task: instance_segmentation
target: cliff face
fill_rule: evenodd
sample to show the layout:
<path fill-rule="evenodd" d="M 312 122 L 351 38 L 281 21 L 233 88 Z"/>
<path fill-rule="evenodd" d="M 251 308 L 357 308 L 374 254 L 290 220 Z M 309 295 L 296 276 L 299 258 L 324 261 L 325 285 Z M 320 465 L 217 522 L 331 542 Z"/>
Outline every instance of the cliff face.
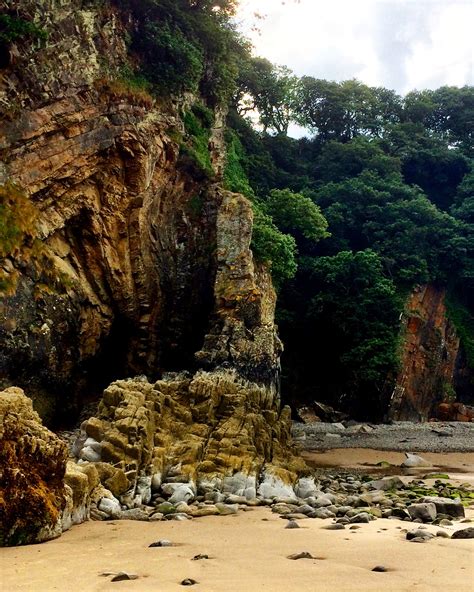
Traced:
<path fill-rule="evenodd" d="M 431 285 L 419 287 L 412 292 L 407 301 L 403 322 L 401 367 L 392 396 L 388 413 L 390 419 L 399 420 L 426 421 L 433 417 L 437 417 L 439 404 L 443 402 L 453 402 L 455 395 L 454 386 L 462 369 L 462 355 L 459 338 L 452 323 L 448 320 L 445 301 L 446 291 Z"/>
<path fill-rule="evenodd" d="M 21 218 L 29 220 L 17 245 L 1 263 L 3 295 L 0 305 L 0 375 L 4 383 L 24 386 L 45 418 L 61 421 L 87 395 L 96 394 L 114 378 L 142 373 L 153 376 L 161 371 L 230 365 L 249 379 L 265 383 L 275 393 L 280 347 L 273 325 L 275 295 L 267 272 L 254 266 L 250 249 L 252 210 L 244 198 L 224 191 L 218 185 L 222 164 L 222 114 L 217 114 L 210 141 L 216 176 L 212 183 L 179 164 L 179 139 L 184 130 L 177 111 L 193 97 L 184 97 L 181 104 L 159 104 L 144 93 L 110 79 L 109 73 L 126 63 L 126 25 L 111 8 L 78 8 L 76 1 L 16 2 L 19 13 L 30 17 L 49 34 L 44 48 L 37 40 L 10 46 L 1 91 L 3 115 L 0 127 L 1 177 L 4 205 Z"/>

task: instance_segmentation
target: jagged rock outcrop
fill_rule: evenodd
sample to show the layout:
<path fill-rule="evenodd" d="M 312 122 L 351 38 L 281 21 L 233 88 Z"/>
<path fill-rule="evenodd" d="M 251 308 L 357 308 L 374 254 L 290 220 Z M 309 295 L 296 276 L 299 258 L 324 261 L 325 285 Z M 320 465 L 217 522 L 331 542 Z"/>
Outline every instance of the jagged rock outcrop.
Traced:
<path fill-rule="evenodd" d="M 201 371 L 192 376 L 177 374 L 151 384 L 145 378 L 114 382 L 105 390 L 97 416 L 86 421 L 82 427 L 87 437 L 77 455 L 85 460 L 101 460 L 123 470 L 131 484 L 131 491 L 127 491 L 128 504 L 136 497 L 136 506 L 150 500 L 152 486 L 155 492 L 163 482 L 191 483 L 194 489 L 205 491 L 209 489 L 224 490 L 254 499 L 261 484 L 273 481 L 285 486 L 293 486 L 298 476 L 308 470 L 302 460 L 297 458 L 291 447 L 290 428 L 290 412 L 288 408 L 280 409 L 270 391 L 266 388 L 244 380 L 234 371 Z M 91 457 L 91 446 L 95 448 L 96 458 Z"/>
<path fill-rule="evenodd" d="M 446 290 L 430 285 L 424 285 L 416 288 L 409 297 L 406 304 L 402 331 L 403 345 L 400 369 L 392 395 L 388 415 L 391 420 L 426 421 L 433 417 L 437 417 L 439 404 L 453 397 L 455 378 L 460 353 L 460 341 L 454 327 L 448 318 L 445 304 Z"/>
<path fill-rule="evenodd" d="M 291 450 L 289 410 L 280 408 L 278 390 L 281 346 L 274 324 L 275 294 L 268 269 L 254 262 L 250 246 L 253 218 L 251 205 L 243 196 L 226 191 L 220 185 L 224 158 L 224 113 L 217 109 L 208 150 L 215 176 L 205 175 L 179 153 L 185 131 L 180 114 L 199 98 L 190 96 L 160 102 L 124 82 L 118 74 L 128 62 L 125 40 L 132 23 L 107 3 L 77 3 L 70 0 L 18 0 L 17 14 L 27 16 L 48 34 L 47 41 L 17 42 L 1 60 L 3 81 L 0 90 L 0 207 L 14 230 L 12 240 L 0 248 L 0 386 L 23 386 L 42 416 L 52 423 L 69 423 L 82 404 L 97 397 L 113 379 L 144 374 L 149 377 L 115 382 L 105 390 L 98 416 L 88 420 L 74 450 L 81 461 L 67 463 L 63 444 L 42 426 L 23 395 L 10 404 L 17 416 L 26 404 L 35 421 L 30 449 L 5 448 L 17 465 L 9 486 L 19 500 L 28 484 L 17 480 L 29 469 L 34 450 L 46 450 L 36 457 L 41 484 L 39 523 L 22 508 L 8 510 L 11 521 L 17 513 L 23 529 L 16 539 L 9 533 L 7 543 L 40 541 L 88 518 L 92 508 L 96 517 L 123 515 L 123 505 L 139 514 L 163 479 L 252 497 L 293 496 L 293 484 L 306 469 Z M 54 477 L 54 483 L 45 481 L 48 470 Z"/>

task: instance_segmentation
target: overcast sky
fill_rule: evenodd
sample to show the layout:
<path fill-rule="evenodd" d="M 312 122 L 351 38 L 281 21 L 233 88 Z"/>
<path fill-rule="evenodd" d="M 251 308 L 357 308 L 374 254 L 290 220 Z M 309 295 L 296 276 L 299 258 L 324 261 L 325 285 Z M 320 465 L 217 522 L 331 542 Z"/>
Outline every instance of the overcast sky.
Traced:
<path fill-rule="evenodd" d="M 356 78 L 371 86 L 384 86 L 403 94 L 413 89 L 434 88 L 444 85 L 461 86 L 474 83 L 473 63 L 474 15 L 474 0 L 300 0 L 299 5 L 290 0 L 242 0 L 239 16 L 241 28 L 252 40 L 256 48 L 256 54 L 267 58 L 275 63 L 288 66 L 298 75 L 310 75 L 331 80 L 342 80 Z M 256 10 L 267 17 L 260 21 L 252 15 Z M 260 33 L 251 30 L 256 23 L 260 29 Z"/>

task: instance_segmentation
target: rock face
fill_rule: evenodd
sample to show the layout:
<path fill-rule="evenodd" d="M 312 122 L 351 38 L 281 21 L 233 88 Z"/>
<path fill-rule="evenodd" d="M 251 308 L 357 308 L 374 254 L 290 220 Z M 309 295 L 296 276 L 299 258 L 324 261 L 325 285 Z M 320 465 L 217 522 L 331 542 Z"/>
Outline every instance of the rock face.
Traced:
<path fill-rule="evenodd" d="M 66 466 L 67 454 L 65 444 L 42 425 L 38 414 L 33 410 L 31 401 L 20 389 L 12 387 L 0 393 L 0 481 L 2 485 L 0 492 L 0 545 L 14 545 L 45 541 L 60 535 L 62 531 L 62 513 L 66 505 L 66 490 L 63 482 Z"/>
<path fill-rule="evenodd" d="M 446 291 L 430 284 L 416 288 L 407 300 L 401 365 L 391 399 L 387 418 L 394 420 L 426 421 L 432 417 L 437 417 L 438 405 L 450 397 L 453 391 L 460 354 L 460 341 L 453 326 L 447 318 L 445 301 Z"/>
<path fill-rule="evenodd" d="M 76 413 L 86 397 L 98 396 L 113 379 L 145 373 L 156 378 L 163 371 L 224 367 L 237 369 L 244 377 L 274 389 L 278 382 L 280 345 L 273 323 L 275 295 L 268 272 L 255 265 L 249 248 L 253 213 L 245 198 L 222 190 L 219 185 L 223 164 L 223 113 L 217 112 L 210 140 L 210 155 L 215 171 L 214 179 L 205 178 L 180 159 L 179 146 L 184 130 L 179 113 L 197 98 L 185 96 L 179 102 L 159 103 L 117 78 L 120 68 L 128 63 L 125 42 L 128 24 L 108 5 L 78 9 L 77 2 L 20 0 L 15 7 L 48 33 L 47 43 L 17 43 L 2 72 L 0 140 L 0 198 L 19 230 L 16 244 L 0 251 L 0 291 L 0 386 L 18 385 L 25 388 L 48 423 L 63 423 Z"/>

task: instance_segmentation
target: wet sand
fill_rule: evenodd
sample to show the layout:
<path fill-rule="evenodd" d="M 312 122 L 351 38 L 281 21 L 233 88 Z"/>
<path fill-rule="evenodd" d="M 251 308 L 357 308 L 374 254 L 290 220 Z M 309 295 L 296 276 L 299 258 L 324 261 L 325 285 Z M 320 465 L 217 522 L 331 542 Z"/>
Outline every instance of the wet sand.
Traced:
<path fill-rule="evenodd" d="M 406 458 L 403 452 L 386 451 L 360 448 L 336 448 L 322 451 L 302 451 L 302 455 L 309 465 L 315 468 L 323 468 L 327 469 L 335 467 L 347 469 L 355 469 L 369 473 L 380 472 L 385 474 L 393 472 L 399 473 L 399 467 Z M 421 475 L 436 471 L 448 473 L 450 477 L 454 478 L 454 474 L 465 474 L 467 479 L 472 473 L 474 477 L 474 452 L 457 452 L 441 453 L 425 452 L 416 453 L 431 463 L 432 467 L 424 467 L 417 469 Z M 377 463 L 385 461 L 393 465 L 393 470 L 377 466 Z"/>

